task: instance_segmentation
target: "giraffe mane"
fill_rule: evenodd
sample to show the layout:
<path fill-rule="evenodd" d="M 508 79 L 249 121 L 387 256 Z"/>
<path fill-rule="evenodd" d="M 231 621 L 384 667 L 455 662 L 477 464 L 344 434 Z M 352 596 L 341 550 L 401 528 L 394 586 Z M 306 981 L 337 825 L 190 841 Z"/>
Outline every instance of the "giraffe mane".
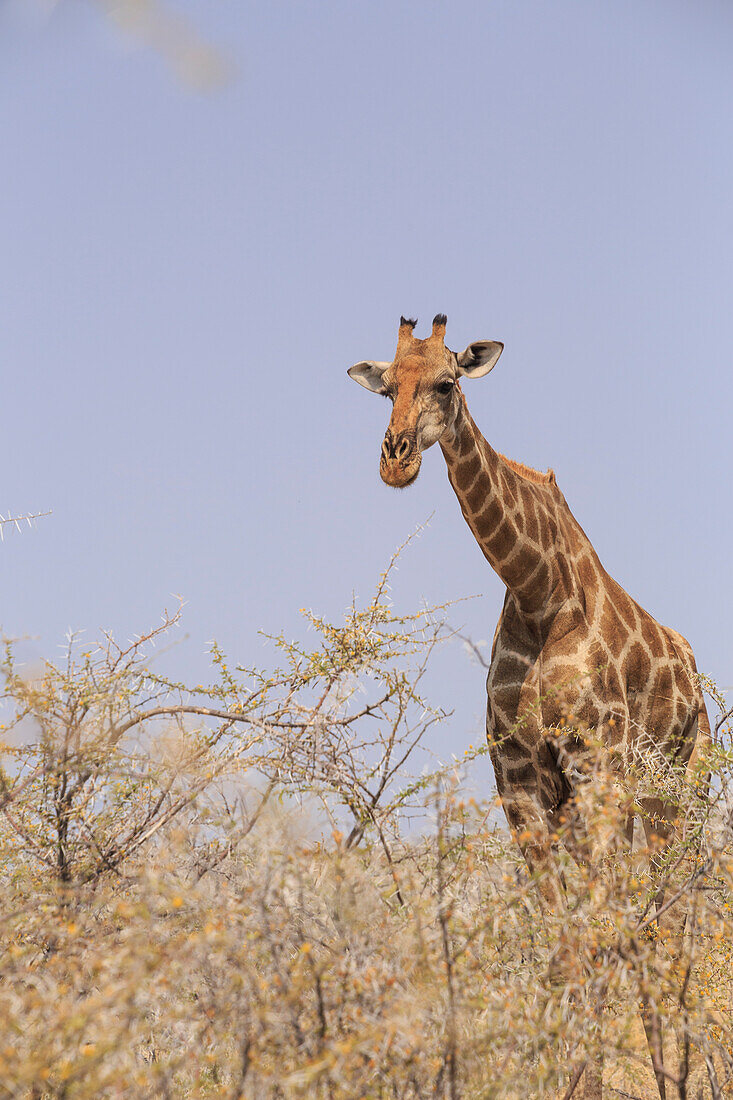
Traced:
<path fill-rule="evenodd" d="M 547 472 L 543 473 L 531 467 L 500 454 L 501 459 L 516 473 L 521 477 L 531 482 L 545 484 L 556 484 L 556 478 L 553 470 L 549 468 Z"/>

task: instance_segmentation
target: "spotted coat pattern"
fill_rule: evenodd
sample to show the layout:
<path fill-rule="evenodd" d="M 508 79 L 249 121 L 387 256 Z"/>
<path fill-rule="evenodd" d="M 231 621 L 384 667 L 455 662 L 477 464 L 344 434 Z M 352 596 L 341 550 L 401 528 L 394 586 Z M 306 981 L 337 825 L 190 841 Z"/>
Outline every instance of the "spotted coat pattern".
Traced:
<path fill-rule="evenodd" d="M 495 635 L 487 684 L 487 733 L 499 791 L 509 817 L 521 822 L 521 807 L 513 811 L 512 802 L 527 795 L 547 815 L 556 815 L 573 791 L 575 775 L 583 774 L 573 758 L 573 748 L 548 732 L 572 724 L 595 730 L 623 762 L 635 740 L 650 737 L 667 756 L 688 763 L 694 750 L 698 733 L 710 733 L 691 646 L 679 633 L 658 623 L 605 571 L 589 539 L 572 514 L 552 472 L 542 475 L 493 451 L 473 422 L 462 394 L 452 430 L 440 439 L 450 479 L 466 520 L 487 560 L 508 587 Z"/>
<path fill-rule="evenodd" d="M 560 833 L 576 859 L 595 859 L 576 796 L 593 775 L 594 758 L 604 750 L 620 778 L 633 756 L 654 750 L 692 770 L 710 739 L 710 728 L 690 645 L 679 633 L 656 622 L 604 569 L 593 546 L 571 512 L 551 470 L 545 475 L 504 457 L 488 444 L 470 416 L 460 384 L 461 376 L 482 377 L 497 361 L 503 345 L 490 341 L 475 342 L 459 355 L 444 346 L 446 316 L 437 315 L 429 339 L 414 338 L 415 322 L 401 318 L 396 355 L 391 362 L 362 361 L 348 371 L 361 385 L 393 400 L 393 411 L 381 448 L 380 473 L 386 483 L 402 489 L 418 477 L 423 450 L 439 441 L 461 510 L 483 554 L 507 586 L 504 605 L 495 634 L 487 682 L 487 735 L 500 798 L 530 869 L 536 873 L 544 913 L 563 909 L 563 890 L 552 859 L 553 838 Z M 662 1100 L 666 1091 L 659 1020 L 652 1005 L 641 1010 Z M 675 827 L 674 808 L 650 798 L 644 806 L 647 835 L 669 836 Z M 597 1059 L 585 1067 L 579 1098 L 603 1100 L 603 1047 Z M 568 981 L 574 964 L 557 941 L 555 980 Z M 680 952 L 682 940 L 679 924 L 669 951 Z M 628 839 L 634 822 L 627 821 Z"/>

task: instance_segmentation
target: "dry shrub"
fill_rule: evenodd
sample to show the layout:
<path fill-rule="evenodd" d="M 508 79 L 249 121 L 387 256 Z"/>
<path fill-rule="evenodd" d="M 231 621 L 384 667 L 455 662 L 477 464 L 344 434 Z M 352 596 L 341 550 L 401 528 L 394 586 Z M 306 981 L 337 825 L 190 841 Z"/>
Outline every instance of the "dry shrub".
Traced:
<path fill-rule="evenodd" d="M 215 682 L 189 690 L 153 673 L 149 647 L 178 617 L 124 648 L 106 636 L 98 649 L 82 651 L 72 639 L 66 661 L 27 678 L 6 649 L 7 763 L 2 776 L 0 834 L 2 867 L 0 1097 L 526 1097 L 568 1092 L 576 1069 L 603 1047 L 611 1095 L 651 1098 L 656 1090 L 639 1022 L 638 1003 L 652 1003 L 679 1033 L 681 1057 L 667 1050 L 669 1089 L 683 1097 L 733 1095 L 731 855 L 720 800 L 731 769 L 730 732 L 721 719 L 708 763 L 715 776 L 710 789 L 685 783 L 673 764 L 642 745 L 624 783 L 587 730 L 592 767 L 580 796 L 602 857 L 578 869 L 557 845 L 558 868 L 568 883 L 568 911 L 543 918 L 529 875 L 492 802 L 480 804 L 464 795 L 466 770 L 485 750 L 470 752 L 463 767 L 410 775 L 417 745 L 442 712 L 428 707 L 419 690 L 427 659 L 448 632 L 443 608 L 397 617 L 389 604 L 387 573 L 366 609 L 352 607 L 339 628 L 310 615 L 320 643 L 309 650 L 277 637 L 282 666 L 272 674 L 234 667 L 214 648 Z M 666 848 L 626 850 L 617 844 L 623 821 L 651 789 L 679 805 L 683 827 Z M 557 954 L 574 961 L 569 984 L 557 989 L 547 978 Z M 683 912 L 688 916 L 680 958 L 671 951 Z M 404 831 L 405 815 L 421 810 L 422 826 Z M 667 908 L 658 920 L 654 900 L 663 889 Z"/>

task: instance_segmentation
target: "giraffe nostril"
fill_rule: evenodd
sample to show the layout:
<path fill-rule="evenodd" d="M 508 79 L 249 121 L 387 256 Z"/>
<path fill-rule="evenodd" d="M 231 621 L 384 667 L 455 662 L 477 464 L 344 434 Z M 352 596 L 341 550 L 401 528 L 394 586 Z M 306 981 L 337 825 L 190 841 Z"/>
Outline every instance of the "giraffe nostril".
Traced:
<path fill-rule="evenodd" d="M 382 455 L 385 459 L 389 459 L 391 455 L 391 449 L 390 444 L 386 436 L 382 443 L 381 447 L 381 451 Z"/>
<path fill-rule="evenodd" d="M 410 443 L 407 438 L 403 438 L 398 445 L 396 449 L 396 456 L 398 460 L 402 460 L 406 456 L 410 449 Z"/>

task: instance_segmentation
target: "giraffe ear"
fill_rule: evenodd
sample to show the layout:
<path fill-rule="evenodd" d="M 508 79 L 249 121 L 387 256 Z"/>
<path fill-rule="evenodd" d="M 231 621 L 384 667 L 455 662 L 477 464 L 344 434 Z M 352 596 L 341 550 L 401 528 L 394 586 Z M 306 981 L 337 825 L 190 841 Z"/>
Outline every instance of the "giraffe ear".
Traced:
<path fill-rule="evenodd" d="M 457 355 L 457 362 L 459 374 L 474 378 L 482 377 L 490 372 L 498 360 L 504 347 L 503 343 L 494 341 L 478 341 L 468 345 L 466 349 Z"/>
<path fill-rule="evenodd" d="M 364 387 L 379 394 L 385 394 L 385 389 L 382 380 L 383 375 L 390 363 L 386 362 L 362 361 L 352 366 L 348 371 L 349 376 Z"/>

